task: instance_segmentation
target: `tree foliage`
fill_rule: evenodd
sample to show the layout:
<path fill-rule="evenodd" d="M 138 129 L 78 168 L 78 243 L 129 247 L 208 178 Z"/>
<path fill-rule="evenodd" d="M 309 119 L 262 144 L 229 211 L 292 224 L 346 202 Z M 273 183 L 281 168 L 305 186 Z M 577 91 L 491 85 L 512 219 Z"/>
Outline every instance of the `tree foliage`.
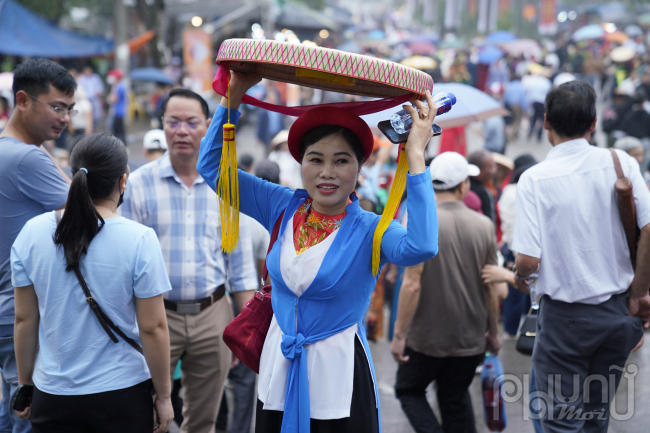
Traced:
<path fill-rule="evenodd" d="M 62 17 L 69 12 L 70 8 L 75 7 L 81 7 L 88 8 L 93 15 L 97 15 L 109 18 L 112 17 L 112 12 L 111 1 L 93 0 L 16 0 L 17 2 L 51 22 L 57 24 Z"/>

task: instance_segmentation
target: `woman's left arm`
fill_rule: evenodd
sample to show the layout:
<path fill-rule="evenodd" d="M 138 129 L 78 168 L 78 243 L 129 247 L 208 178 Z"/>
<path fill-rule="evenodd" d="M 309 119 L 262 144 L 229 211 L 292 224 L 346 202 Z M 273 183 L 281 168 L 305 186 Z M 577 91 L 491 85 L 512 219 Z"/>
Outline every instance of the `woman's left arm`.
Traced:
<path fill-rule="evenodd" d="M 403 106 L 411 115 L 413 119 L 413 125 L 404 149 L 408 160 L 409 170 L 407 177 L 408 207 L 409 222 L 408 229 L 404 229 L 397 221 L 392 222 L 382 238 L 382 254 L 387 261 L 402 266 L 414 266 L 436 255 L 438 250 L 438 231 L 437 214 L 435 200 L 430 173 L 424 162 L 424 154 L 426 147 L 433 135 L 432 128 L 436 113 L 433 99 L 428 91 L 426 95 L 430 110 L 420 101 L 412 101 L 420 109 L 420 114 L 410 105 Z"/>
<path fill-rule="evenodd" d="M 435 256 L 438 251 L 438 230 L 437 211 L 430 173 L 427 168 L 423 173 L 415 175 L 408 175 L 407 179 L 408 203 L 408 223 L 406 229 L 396 220 L 391 222 L 382 239 L 381 247 L 382 253 L 382 262 L 389 262 L 401 266 L 414 266 Z"/>
<path fill-rule="evenodd" d="M 33 384 L 32 379 L 38 346 L 38 330 L 40 319 L 37 296 L 33 285 L 15 288 L 15 321 L 14 340 L 16 359 L 17 363 L 19 384 Z"/>

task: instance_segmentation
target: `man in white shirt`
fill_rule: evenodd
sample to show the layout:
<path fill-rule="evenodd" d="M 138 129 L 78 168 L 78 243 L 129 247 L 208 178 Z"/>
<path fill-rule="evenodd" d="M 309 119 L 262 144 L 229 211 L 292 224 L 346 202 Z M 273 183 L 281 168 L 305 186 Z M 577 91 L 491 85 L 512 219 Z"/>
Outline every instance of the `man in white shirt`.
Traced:
<path fill-rule="evenodd" d="M 541 421 L 545 432 L 607 432 L 611 399 L 620 381 L 627 357 L 643 335 L 642 318 L 650 313 L 650 195 L 636 161 L 622 151 L 617 151 L 624 173 L 632 182 L 636 208 L 637 223 L 641 231 L 635 272 L 630 261 L 630 256 L 617 206 L 614 184 L 617 178 L 610 150 L 590 146 L 587 141 L 596 124 L 595 91 L 585 81 L 572 81 L 552 90 L 546 98 L 544 125 L 553 148 L 545 160 L 525 172 L 518 183 L 513 249 L 517 251 L 515 277 L 519 288 L 526 289 L 528 277 L 540 267 L 536 289 L 541 301 L 533 360 L 537 390 L 546 400 L 548 410 Z"/>
<path fill-rule="evenodd" d="M 547 95 L 553 84 L 544 76 L 535 74 L 527 76 L 522 79 L 522 83 L 527 93 L 527 98 L 530 102 L 532 107 L 532 115 L 530 119 L 530 128 L 528 138 L 531 139 L 536 129 L 536 125 L 539 124 L 539 128 L 537 131 L 537 142 L 541 141 L 542 131 L 543 133 L 544 106 L 544 102 Z"/>

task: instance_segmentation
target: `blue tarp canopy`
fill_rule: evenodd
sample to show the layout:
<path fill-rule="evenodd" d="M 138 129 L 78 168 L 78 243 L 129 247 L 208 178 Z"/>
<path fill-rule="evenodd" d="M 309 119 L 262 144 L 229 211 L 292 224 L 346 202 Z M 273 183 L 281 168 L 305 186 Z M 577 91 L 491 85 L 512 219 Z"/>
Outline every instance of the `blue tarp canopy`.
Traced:
<path fill-rule="evenodd" d="M 133 70 L 130 74 L 131 80 L 136 81 L 154 82 L 164 84 L 173 85 L 173 81 L 160 69 L 153 67 L 146 67 Z"/>
<path fill-rule="evenodd" d="M 10 0 L 0 0 L 0 53 L 8 55 L 31 57 L 64 58 L 87 57 L 110 54 L 114 48 L 113 41 L 102 38 L 87 36 L 61 29 L 20 5 Z"/>

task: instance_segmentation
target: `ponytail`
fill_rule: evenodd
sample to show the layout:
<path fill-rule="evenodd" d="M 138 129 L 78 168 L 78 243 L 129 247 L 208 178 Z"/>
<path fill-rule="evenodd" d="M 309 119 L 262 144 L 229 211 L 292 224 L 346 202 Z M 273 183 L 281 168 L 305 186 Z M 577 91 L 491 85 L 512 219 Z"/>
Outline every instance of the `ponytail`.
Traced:
<path fill-rule="evenodd" d="M 67 273 L 79 266 L 82 255 L 86 254 L 90 243 L 95 236 L 103 227 L 106 222 L 96 210 L 93 200 L 106 198 L 112 193 L 121 176 L 127 172 L 128 156 L 124 144 L 117 138 L 108 134 L 102 133 L 89 135 L 78 142 L 70 156 L 73 177 L 64 214 L 56 229 L 54 236 L 54 244 L 62 246 L 67 264 L 66 269 Z"/>

